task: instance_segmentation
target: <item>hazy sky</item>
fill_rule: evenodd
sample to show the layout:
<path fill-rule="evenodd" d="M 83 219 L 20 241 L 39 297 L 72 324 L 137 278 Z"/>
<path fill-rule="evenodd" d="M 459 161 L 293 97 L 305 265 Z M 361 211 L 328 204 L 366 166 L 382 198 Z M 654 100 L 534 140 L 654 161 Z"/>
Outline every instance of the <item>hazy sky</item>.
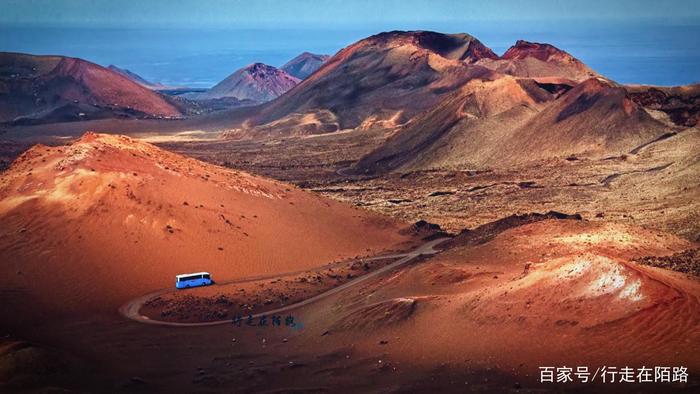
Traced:
<path fill-rule="evenodd" d="M 439 0 L 435 1 L 417 0 L 243 0 L 33 0 L 0 0 L 0 23 L 29 25 L 131 27 L 267 27 L 282 26 L 307 27 L 390 26 L 398 25 L 408 28 L 439 23 L 482 20 L 540 20 L 544 21 L 568 19 L 613 19 L 631 21 L 647 19 L 660 20 L 665 23 L 692 23 L 700 19 L 700 1 L 696 0 L 510 0 Z"/>

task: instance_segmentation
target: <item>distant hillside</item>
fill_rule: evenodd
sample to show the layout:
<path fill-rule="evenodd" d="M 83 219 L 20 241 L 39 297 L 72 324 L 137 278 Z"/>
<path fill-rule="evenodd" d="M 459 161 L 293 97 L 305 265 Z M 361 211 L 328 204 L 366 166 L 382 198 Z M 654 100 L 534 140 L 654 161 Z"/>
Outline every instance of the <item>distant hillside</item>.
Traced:
<path fill-rule="evenodd" d="M 320 68 L 330 57 L 329 55 L 320 55 L 304 52 L 282 66 L 280 69 L 301 80 L 306 78 Z"/>
<path fill-rule="evenodd" d="M 241 100 L 251 100 L 260 103 L 272 100 L 283 94 L 298 84 L 300 80 L 275 67 L 260 63 L 255 63 L 238 70 L 206 92 L 191 97 L 202 100 L 207 99 L 218 99 L 227 97 L 231 97 Z"/>
<path fill-rule="evenodd" d="M 370 119 L 377 121 L 391 120 L 400 123 L 435 105 L 448 94 L 472 78 L 488 78 L 493 71 L 473 64 L 484 58 L 496 59 L 497 55 L 472 36 L 465 34 L 453 35 L 422 31 L 403 32 L 395 31 L 371 36 L 347 47 L 328 60 L 323 67 L 304 80 L 286 95 L 268 105 L 259 116 L 250 121 L 254 124 L 265 124 L 295 113 L 310 114 L 325 110 L 332 111 L 341 128 L 353 128 Z"/>
<path fill-rule="evenodd" d="M 586 155 L 603 156 L 627 153 L 634 148 L 652 140 L 666 132 L 667 127 L 653 118 L 642 108 L 631 100 L 624 88 L 596 79 L 584 81 L 558 98 L 545 90 L 532 80 L 517 80 L 509 76 L 487 83 L 470 82 L 460 92 L 417 119 L 399 132 L 374 151 L 360 160 L 355 167 L 356 173 L 380 173 L 388 171 L 448 167 L 499 167 L 552 158 L 563 158 L 573 155 Z"/>
<path fill-rule="evenodd" d="M 179 117 L 183 114 L 177 107 L 163 96 L 140 85 L 128 78 L 114 71 L 81 59 L 57 56 L 40 56 L 12 53 L 0 53 L 0 122 L 31 123 L 41 123 L 112 117 Z"/>
<path fill-rule="evenodd" d="M 146 80 L 137 74 L 127 69 L 123 69 L 118 67 L 114 65 L 111 65 L 107 68 L 118 73 L 128 78 L 142 86 L 152 90 L 159 90 L 168 89 L 168 87 L 162 84 L 158 83 L 153 83 Z"/>
<path fill-rule="evenodd" d="M 582 62 L 566 52 L 549 44 L 536 43 L 519 40 L 498 59 L 482 59 L 478 64 L 502 73 L 520 77 L 540 78 L 553 77 L 565 78 L 579 82 L 594 77 L 602 77 Z"/>

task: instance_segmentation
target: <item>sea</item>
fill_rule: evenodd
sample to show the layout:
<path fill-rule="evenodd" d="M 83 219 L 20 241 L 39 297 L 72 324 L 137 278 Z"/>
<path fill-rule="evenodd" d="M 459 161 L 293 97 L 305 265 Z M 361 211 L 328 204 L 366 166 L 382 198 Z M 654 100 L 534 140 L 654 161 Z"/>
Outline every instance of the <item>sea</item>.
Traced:
<path fill-rule="evenodd" d="M 396 30 L 432 30 L 451 33 L 465 32 L 472 34 L 500 55 L 518 39 L 550 43 L 572 54 L 600 73 L 620 83 L 673 86 L 700 82 L 700 23 L 669 23 L 655 20 L 640 22 L 618 21 L 532 21 L 513 23 L 486 21 L 452 22 L 448 24 L 357 26 L 297 26 L 274 28 L 236 27 L 196 28 L 187 26 L 163 28 L 110 28 L 71 26 L 50 26 L 0 25 L 0 51 L 63 55 L 83 58 L 105 66 L 112 64 L 133 71 L 148 80 L 170 86 L 186 86 L 194 88 L 209 88 L 238 69 L 254 62 L 280 66 L 303 51 L 330 55 L 358 40 L 381 31 Z"/>

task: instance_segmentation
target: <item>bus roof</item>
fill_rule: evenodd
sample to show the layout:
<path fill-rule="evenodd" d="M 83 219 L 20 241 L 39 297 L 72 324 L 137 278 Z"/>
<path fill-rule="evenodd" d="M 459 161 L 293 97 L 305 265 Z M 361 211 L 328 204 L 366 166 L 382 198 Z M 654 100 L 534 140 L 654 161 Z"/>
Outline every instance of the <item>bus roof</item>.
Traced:
<path fill-rule="evenodd" d="M 176 275 L 176 278 L 189 277 L 189 276 L 202 275 L 210 275 L 209 272 L 195 272 L 197 273 L 193 273 Z"/>

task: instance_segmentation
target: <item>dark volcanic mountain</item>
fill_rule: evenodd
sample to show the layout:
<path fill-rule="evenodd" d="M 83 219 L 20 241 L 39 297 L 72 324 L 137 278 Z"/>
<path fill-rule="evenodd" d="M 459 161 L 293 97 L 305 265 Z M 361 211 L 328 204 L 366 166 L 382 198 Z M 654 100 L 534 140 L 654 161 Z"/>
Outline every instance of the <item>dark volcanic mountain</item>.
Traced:
<path fill-rule="evenodd" d="M 0 53 L 0 121 L 4 122 L 13 121 L 17 123 L 39 123 L 119 116 L 152 117 L 178 117 L 182 114 L 178 108 L 159 94 L 148 89 L 113 71 L 82 59 L 57 56 L 37 56 L 13 53 Z"/>
<path fill-rule="evenodd" d="M 497 59 L 497 55 L 472 36 L 465 34 L 445 34 L 423 31 L 395 31 L 371 36 L 345 48 L 327 61 L 322 68 L 303 81 L 283 97 L 269 104 L 252 123 L 262 124 L 277 120 L 293 113 L 314 113 L 324 110 L 332 112 L 341 128 L 354 128 L 365 122 L 380 121 L 390 119 L 401 124 L 419 113 L 436 105 L 445 96 L 473 78 L 489 78 L 493 71 L 473 64 L 484 58 Z"/>
<path fill-rule="evenodd" d="M 151 90 L 156 90 L 168 88 L 166 86 L 159 83 L 153 83 L 144 79 L 139 75 L 127 69 L 123 69 L 118 67 L 114 65 L 111 65 L 107 68 L 118 73 L 126 77 L 142 86 Z"/>
<path fill-rule="evenodd" d="M 665 132 L 666 127 L 654 119 L 642 108 L 631 100 L 624 88 L 596 79 L 590 79 L 581 83 L 557 99 L 534 81 L 505 77 L 492 82 L 482 83 L 484 91 L 479 95 L 475 80 L 440 105 L 420 116 L 374 151 L 360 160 L 355 167 L 356 173 L 379 173 L 396 170 L 478 166 L 499 167 L 525 163 L 530 161 L 579 155 L 606 156 L 626 153 L 638 146 L 653 140 Z"/>
<path fill-rule="evenodd" d="M 200 94 L 192 98 L 201 99 L 218 99 L 232 97 L 241 100 L 252 100 L 260 103 L 272 100 L 285 93 L 299 83 L 299 79 L 288 74 L 284 71 L 268 65 L 260 63 L 255 63 L 238 70 L 206 92 Z"/>
<path fill-rule="evenodd" d="M 625 86 L 633 101 L 647 108 L 665 112 L 669 117 L 672 122 L 678 125 L 688 127 L 693 127 L 697 125 L 700 118 L 700 84 L 694 84 L 690 85 L 671 87 L 649 86 Z"/>
<path fill-rule="evenodd" d="M 321 55 L 304 52 L 282 66 L 280 69 L 301 80 L 306 78 L 321 67 L 330 57 L 329 55 Z"/>

